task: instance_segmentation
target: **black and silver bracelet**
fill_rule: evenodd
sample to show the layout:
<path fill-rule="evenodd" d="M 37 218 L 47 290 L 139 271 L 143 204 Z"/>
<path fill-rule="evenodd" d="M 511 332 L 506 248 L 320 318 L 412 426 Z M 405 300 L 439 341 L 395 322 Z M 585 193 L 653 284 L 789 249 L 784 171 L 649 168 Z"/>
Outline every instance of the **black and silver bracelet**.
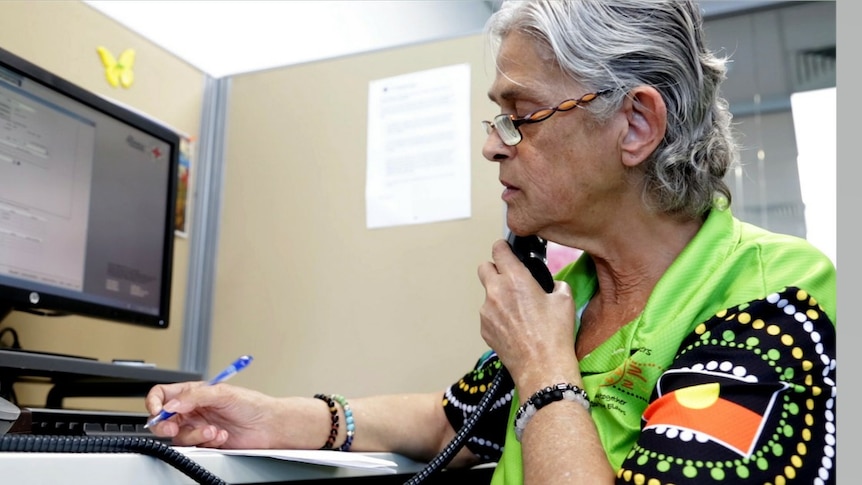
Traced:
<path fill-rule="evenodd" d="M 519 407 L 516 414 L 514 424 L 514 429 L 517 440 L 520 442 L 525 428 L 530 419 L 534 416 L 539 409 L 553 402 L 563 400 L 579 402 L 589 411 L 591 404 L 585 391 L 579 387 L 568 383 L 561 383 L 543 388 L 536 392 Z"/>

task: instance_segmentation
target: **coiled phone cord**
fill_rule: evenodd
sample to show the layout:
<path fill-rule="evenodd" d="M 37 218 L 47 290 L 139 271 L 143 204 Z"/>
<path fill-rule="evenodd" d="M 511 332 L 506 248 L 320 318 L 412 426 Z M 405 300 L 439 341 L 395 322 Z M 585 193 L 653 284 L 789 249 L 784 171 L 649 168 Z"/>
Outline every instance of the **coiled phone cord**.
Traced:
<path fill-rule="evenodd" d="M 161 459 L 202 485 L 227 485 L 227 483 L 181 453 L 161 442 L 150 438 L 130 437 L 97 437 L 8 434 L 0 437 L 0 451 L 13 452 L 94 453 L 141 453 Z"/>
<path fill-rule="evenodd" d="M 495 398 L 501 383 L 508 374 L 506 368 L 501 366 L 485 393 L 477 404 L 473 412 L 464 423 L 456 435 L 439 454 L 426 465 L 422 470 L 418 472 L 403 485 L 415 485 L 420 483 L 447 465 L 464 445 L 468 437 L 478 421 L 485 413 L 489 409 Z"/>
<path fill-rule="evenodd" d="M 477 405 L 475 410 L 465 422 L 454 438 L 450 442 L 440 453 L 419 472 L 403 485 L 414 485 L 418 484 L 447 465 L 462 447 L 477 422 L 490 406 L 494 399 L 499 386 L 508 373 L 507 369 L 501 366 L 488 389 Z M 553 277 L 547 266 L 547 241 L 538 236 L 518 236 L 510 231 L 507 236 L 507 240 L 513 252 L 529 270 L 533 276 L 546 293 L 552 293 L 555 284 Z"/>

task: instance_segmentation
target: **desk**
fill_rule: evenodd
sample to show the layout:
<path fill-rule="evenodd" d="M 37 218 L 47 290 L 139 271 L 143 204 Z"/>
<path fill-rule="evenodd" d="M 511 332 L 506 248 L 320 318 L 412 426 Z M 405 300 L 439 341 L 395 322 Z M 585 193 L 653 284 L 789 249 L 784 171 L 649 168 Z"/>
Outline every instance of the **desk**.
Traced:
<path fill-rule="evenodd" d="M 100 485 L 196 485 L 195 481 L 172 466 L 154 457 L 131 453 L 36 453 L 0 452 L 0 483 L 13 483 L 17 485 L 44 485 L 50 483 Z M 397 471 L 335 467 L 258 457 L 225 455 L 212 452 L 195 454 L 194 461 L 229 484 L 274 484 L 279 483 L 323 485 L 329 483 L 345 485 L 402 484 L 414 474 L 422 469 L 424 465 L 401 456 L 388 453 L 369 453 L 368 455 L 393 461 L 398 464 Z M 427 480 L 426 484 L 459 483 L 481 484 L 489 482 L 493 468 L 478 467 L 468 470 L 444 471 Z"/>

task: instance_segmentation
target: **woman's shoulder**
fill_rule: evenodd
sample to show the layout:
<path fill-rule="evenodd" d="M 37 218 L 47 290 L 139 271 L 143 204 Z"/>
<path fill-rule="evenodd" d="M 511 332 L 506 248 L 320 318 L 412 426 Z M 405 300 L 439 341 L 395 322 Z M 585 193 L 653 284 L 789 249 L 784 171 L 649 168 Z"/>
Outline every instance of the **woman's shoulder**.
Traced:
<path fill-rule="evenodd" d="M 809 293 L 823 304 L 831 318 L 835 318 L 835 304 L 837 288 L 837 275 L 834 263 L 824 252 L 805 239 L 797 236 L 767 230 L 749 223 L 736 221 L 739 236 L 729 260 L 738 263 L 733 265 L 739 275 L 747 274 L 761 280 L 765 289 L 770 292 L 786 287 L 797 287 Z"/>

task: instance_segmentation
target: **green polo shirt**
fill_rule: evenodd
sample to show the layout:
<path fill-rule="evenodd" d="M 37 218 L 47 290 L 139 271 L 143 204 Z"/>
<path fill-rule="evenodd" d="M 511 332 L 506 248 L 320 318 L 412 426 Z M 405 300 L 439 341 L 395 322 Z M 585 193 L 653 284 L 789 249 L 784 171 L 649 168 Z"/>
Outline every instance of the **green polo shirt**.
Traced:
<path fill-rule="evenodd" d="M 749 466 L 758 456 L 744 456 L 718 464 L 688 461 L 684 459 L 659 461 L 662 452 L 634 454 L 633 450 L 641 436 L 645 409 L 659 396 L 653 395 L 660 377 L 672 367 L 686 339 L 694 339 L 690 345 L 695 351 L 710 345 L 743 350 L 754 356 L 760 356 L 763 341 L 747 335 L 746 342 L 736 343 L 734 330 L 725 330 L 725 339 L 708 334 L 712 325 L 726 325 L 722 317 L 728 309 L 741 308 L 791 288 L 813 301 L 814 314 L 821 311 L 829 328 L 813 335 L 833 333 L 836 319 L 836 278 L 834 266 L 826 256 L 803 239 L 770 232 L 735 219 L 729 210 L 712 209 L 701 229 L 658 282 L 642 313 L 579 361 L 585 389 L 593 405 L 590 411 L 611 465 L 620 472 L 621 480 L 636 483 L 653 473 L 660 478 L 660 471 L 672 468 L 697 483 L 711 472 L 717 480 L 736 465 L 740 476 L 770 461 L 768 456 Z M 514 485 L 523 483 L 522 449 L 514 434 L 513 419 L 519 400 L 516 394 L 512 401 L 504 449 L 492 480 L 493 485 Z M 578 308 L 582 308 L 596 290 L 597 281 L 591 258 L 586 254 L 554 276 L 570 285 Z M 627 457 L 650 469 L 645 472 L 631 467 L 621 468 Z M 834 374 L 834 341 L 831 357 L 825 351 L 817 358 L 827 363 L 832 358 Z M 795 356 L 796 348 L 791 346 L 783 353 Z M 798 375 L 809 361 L 800 361 Z M 810 455 L 815 459 L 822 450 Z M 649 483 L 663 483 L 662 478 Z M 793 374 L 785 371 L 790 381 Z"/>

